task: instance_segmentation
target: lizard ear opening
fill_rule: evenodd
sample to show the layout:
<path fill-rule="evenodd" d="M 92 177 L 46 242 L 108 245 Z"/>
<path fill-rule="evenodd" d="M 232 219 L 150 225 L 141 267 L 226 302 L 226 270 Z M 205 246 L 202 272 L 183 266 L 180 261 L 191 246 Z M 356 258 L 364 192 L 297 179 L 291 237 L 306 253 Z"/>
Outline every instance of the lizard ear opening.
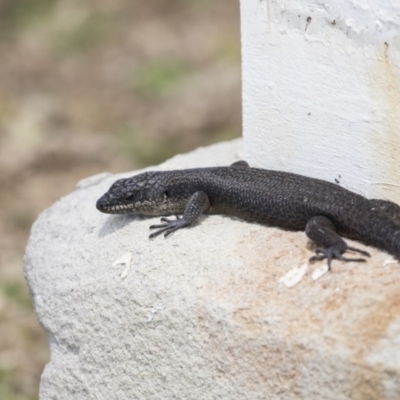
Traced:
<path fill-rule="evenodd" d="M 164 192 L 163 197 L 164 201 L 166 201 L 170 196 L 170 194 L 168 190 Z"/>
<path fill-rule="evenodd" d="M 235 162 L 228 167 L 232 168 L 250 168 L 249 164 L 245 161 L 244 160 L 240 160 Z"/>

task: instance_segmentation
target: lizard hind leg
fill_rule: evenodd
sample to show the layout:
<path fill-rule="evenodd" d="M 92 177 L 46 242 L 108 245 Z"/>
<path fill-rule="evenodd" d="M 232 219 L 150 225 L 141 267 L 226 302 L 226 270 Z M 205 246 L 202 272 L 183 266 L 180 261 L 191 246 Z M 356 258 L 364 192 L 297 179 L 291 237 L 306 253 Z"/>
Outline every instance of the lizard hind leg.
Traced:
<path fill-rule="evenodd" d="M 315 216 L 309 220 L 306 226 L 305 231 L 308 237 L 312 240 L 319 246 L 316 250 L 316 254 L 310 258 L 310 262 L 327 259 L 328 267 L 331 270 L 331 263 L 334 258 L 345 262 L 355 261 L 353 262 L 365 262 L 365 258 L 348 258 L 342 255 L 347 250 L 359 253 L 367 257 L 371 255 L 367 252 L 347 245 L 347 243 L 337 234 L 335 225 L 327 217 L 321 216 Z"/>

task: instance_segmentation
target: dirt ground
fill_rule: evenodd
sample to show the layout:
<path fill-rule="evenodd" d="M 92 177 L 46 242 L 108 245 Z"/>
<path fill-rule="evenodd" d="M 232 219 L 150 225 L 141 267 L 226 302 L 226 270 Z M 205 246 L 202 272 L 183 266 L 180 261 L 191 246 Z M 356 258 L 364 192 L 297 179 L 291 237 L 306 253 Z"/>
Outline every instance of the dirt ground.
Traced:
<path fill-rule="evenodd" d="M 77 181 L 85 177 L 105 171 L 120 172 L 158 163 L 174 154 L 215 142 L 241 136 L 239 2 L 223 0 L 94 0 L 83 2 L 76 0 L 0 0 L 0 399 L 9 400 L 37 399 L 40 374 L 49 357 L 46 339 L 34 315 L 23 273 L 23 254 L 31 225 L 39 213 L 59 198 L 73 190 Z"/>

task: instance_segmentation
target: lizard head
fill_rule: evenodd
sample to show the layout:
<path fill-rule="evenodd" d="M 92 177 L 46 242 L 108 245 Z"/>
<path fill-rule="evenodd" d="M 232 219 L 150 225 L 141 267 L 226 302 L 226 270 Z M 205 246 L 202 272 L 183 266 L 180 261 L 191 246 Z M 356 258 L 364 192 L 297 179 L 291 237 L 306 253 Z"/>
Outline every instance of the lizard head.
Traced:
<path fill-rule="evenodd" d="M 148 216 L 161 215 L 161 211 L 167 202 L 167 197 L 163 189 L 163 185 L 160 178 L 162 176 L 160 172 L 147 172 L 125 179 L 118 179 L 103 196 L 99 198 L 96 204 L 97 209 L 103 213 L 116 214 L 128 214 L 126 213 Z"/>

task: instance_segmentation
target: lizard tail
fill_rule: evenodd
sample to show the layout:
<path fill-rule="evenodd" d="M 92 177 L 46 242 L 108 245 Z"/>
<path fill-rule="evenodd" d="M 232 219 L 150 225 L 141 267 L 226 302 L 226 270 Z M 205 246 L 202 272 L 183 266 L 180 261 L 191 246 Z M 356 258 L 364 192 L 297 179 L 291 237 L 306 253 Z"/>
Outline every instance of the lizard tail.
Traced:
<path fill-rule="evenodd" d="M 371 218 L 369 228 L 365 242 L 366 243 L 388 252 L 395 257 L 400 261 L 400 222 L 391 218 L 392 217 L 385 215 L 377 215 Z"/>

